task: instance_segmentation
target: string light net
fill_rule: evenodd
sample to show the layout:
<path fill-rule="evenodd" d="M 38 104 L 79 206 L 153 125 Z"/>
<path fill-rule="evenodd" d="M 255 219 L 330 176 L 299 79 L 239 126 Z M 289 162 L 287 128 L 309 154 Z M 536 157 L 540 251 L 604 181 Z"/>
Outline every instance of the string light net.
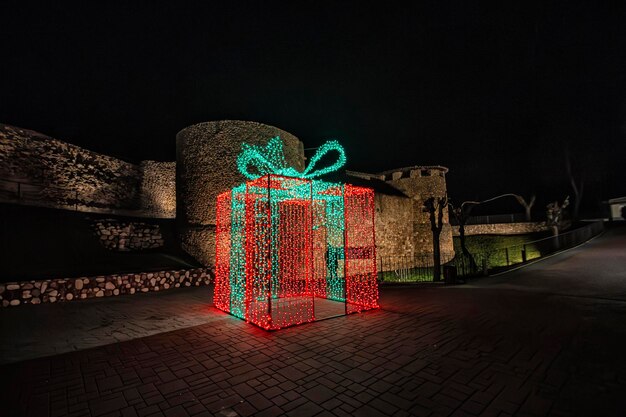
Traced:
<path fill-rule="evenodd" d="M 378 295 L 374 224 L 374 194 L 372 189 L 344 185 L 345 239 L 346 313 L 348 314 L 378 307 Z"/>
<path fill-rule="evenodd" d="M 314 321 L 323 301 L 340 307 L 341 314 L 348 314 L 378 307 L 378 296 L 374 228 L 374 195 L 371 189 L 310 179 L 288 172 L 289 175 L 266 174 L 257 178 L 250 174 L 251 180 L 218 196 L 217 209 L 215 307 L 268 330 L 274 330 L 297 324 Z M 264 149 L 263 156 L 276 154 Z M 248 162 L 242 158 L 244 168 Z"/>
<path fill-rule="evenodd" d="M 217 213 L 215 306 L 220 309 L 266 329 L 271 330 L 315 320 L 315 298 L 322 298 L 345 304 L 345 314 L 378 308 L 378 292 L 376 276 L 373 190 L 365 188 L 269 174 L 246 183 L 218 196 Z"/>

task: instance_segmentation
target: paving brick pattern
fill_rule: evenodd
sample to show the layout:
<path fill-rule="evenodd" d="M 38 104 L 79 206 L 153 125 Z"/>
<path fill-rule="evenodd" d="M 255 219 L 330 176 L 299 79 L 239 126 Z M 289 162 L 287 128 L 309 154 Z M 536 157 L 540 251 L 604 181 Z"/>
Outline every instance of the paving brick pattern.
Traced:
<path fill-rule="evenodd" d="M 625 330 L 614 325 L 626 322 L 626 303 L 499 290 L 468 288 L 384 289 L 381 310 L 327 320 L 270 333 L 265 332 L 212 308 L 206 313 L 218 317 L 210 323 L 92 349 L 7 365 L 0 367 L 2 415 L 13 416 L 343 416 L 474 416 L 619 415 L 625 409 L 626 369 L 624 358 L 618 357 Z"/>
<path fill-rule="evenodd" d="M 0 315 L 0 364 L 86 349 L 207 323 L 220 318 L 213 314 L 208 314 L 213 286 L 193 287 L 162 292 L 156 292 L 127 296 L 91 299 L 72 303 L 33 305 L 2 309 Z"/>
<path fill-rule="evenodd" d="M 107 308 L 96 304 L 97 311 L 119 313 L 121 317 L 132 317 L 142 310 L 157 311 L 161 301 L 168 307 L 159 313 L 172 315 L 174 320 L 160 329 L 172 331 L 142 337 L 146 320 L 138 320 L 139 329 L 129 330 L 125 336 L 134 340 L 0 366 L 0 416 L 221 416 L 514 416 L 626 416 L 626 228 L 611 232 L 580 249 L 576 249 L 511 274 L 457 287 L 384 288 L 381 293 L 381 310 L 336 318 L 268 333 L 210 307 L 210 298 L 202 295 L 135 297 L 133 304 Z M 84 326 L 71 337 L 87 336 L 91 330 Z M 180 328 L 186 321 L 194 327 Z M 34 339 L 21 338 L 30 345 Z M 188 310 L 196 312 L 186 319 Z M 6 315 L 0 325 L 7 326 Z M 19 345 L 5 351 L 14 352 Z M 107 334 L 100 332 L 102 342 Z"/>

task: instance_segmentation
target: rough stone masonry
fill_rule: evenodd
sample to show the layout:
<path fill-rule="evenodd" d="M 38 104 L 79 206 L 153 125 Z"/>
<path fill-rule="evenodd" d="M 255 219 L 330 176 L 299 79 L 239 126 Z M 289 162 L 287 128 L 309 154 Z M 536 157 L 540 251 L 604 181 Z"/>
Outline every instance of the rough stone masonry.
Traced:
<path fill-rule="evenodd" d="M 133 251 L 158 248 L 164 246 L 164 240 L 159 225 L 140 222 L 122 222 L 116 219 L 106 219 L 97 221 L 93 225 L 94 231 L 102 246 L 110 250 L 119 251 Z"/>
<path fill-rule="evenodd" d="M 207 285 L 212 282 L 212 276 L 210 270 L 203 268 L 198 269 L 162 271 L 107 275 L 91 277 L 67 278 L 0 283 L 0 301 L 3 307 L 16 306 L 27 304 L 33 304 L 63 302 L 91 298 L 96 298 L 166 290 L 173 288 Z"/>
<path fill-rule="evenodd" d="M 215 204 L 217 195 L 244 181 L 235 164 L 242 142 L 264 144 L 275 135 L 283 140 L 287 164 L 303 171 L 306 161 L 303 143 L 292 134 L 275 127 L 248 121 L 225 120 L 195 124 L 181 130 L 176 137 L 177 162 L 143 161 L 137 165 L 77 147 L 29 130 L 0 124 L 0 201 L 16 195 L 18 181 L 37 195 L 37 204 L 89 211 L 95 209 L 131 210 L 123 214 L 160 218 L 176 218 L 181 247 L 205 266 L 214 264 L 215 248 Z M 387 258 L 408 257 L 414 260 L 427 259 L 432 252 L 432 237 L 428 216 L 422 210 L 424 200 L 432 196 L 440 197 L 446 194 L 445 166 L 414 166 L 372 174 L 347 171 L 348 178 L 375 189 L 377 256 Z M 107 248 L 123 250 L 153 247 L 161 240 L 151 230 L 138 232 L 134 227 L 133 236 L 124 228 L 103 228 L 98 238 Z M 452 234 L 446 211 L 441 239 L 441 249 L 444 259 L 453 256 Z"/>

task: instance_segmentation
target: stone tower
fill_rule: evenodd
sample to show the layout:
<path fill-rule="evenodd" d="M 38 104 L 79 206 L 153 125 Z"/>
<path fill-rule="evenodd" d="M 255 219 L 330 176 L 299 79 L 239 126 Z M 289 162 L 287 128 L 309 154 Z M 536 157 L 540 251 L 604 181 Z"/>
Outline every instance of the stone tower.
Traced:
<path fill-rule="evenodd" d="M 446 181 L 445 176 L 449 169 L 441 166 L 414 166 L 386 171 L 381 174 L 386 182 L 401 191 L 413 200 L 413 240 L 415 253 L 432 253 L 432 234 L 429 213 L 424 211 L 424 201 L 431 197 L 439 198 L 447 195 Z M 441 253 L 443 259 L 454 256 L 452 230 L 449 221 L 448 208 L 446 207 L 443 213 L 443 220 L 444 224 L 441 233 Z"/>
<path fill-rule="evenodd" d="M 239 172 L 236 163 L 243 142 L 251 144 L 266 144 L 272 137 L 280 136 L 283 142 L 286 162 L 300 171 L 304 169 L 304 152 L 302 142 L 292 134 L 275 127 L 255 122 L 245 121 L 226 120 L 201 123 L 190 126 L 180 131 L 176 138 L 177 159 L 176 168 L 176 192 L 177 202 L 176 207 L 179 237 L 184 250 L 205 265 L 213 265 L 215 256 L 215 214 L 217 196 L 246 180 Z"/>
<path fill-rule="evenodd" d="M 441 166 L 414 166 L 390 170 L 375 174 L 347 171 L 348 176 L 367 181 L 363 184 L 375 188 L 377 256 L 383 259 L 378 269 L 385 270 L 387 265 L 395 265 L 401 260 L 398 258 L 409 259 L 419 263 L 421 258 L 426 262 L 430 262 L 433 250 L 432 235 L 429 214 L 424 211 L 424 201 L 431 197 L 443 197 L 447 193 L 445 175 L 449 170 Z M 448 222 L 448 211 L 446 207 L 443 214 L 444 223 L 440 238 L 440 246 L 443 261 L 450 259 L 454 256 L 452 229 Z"/>

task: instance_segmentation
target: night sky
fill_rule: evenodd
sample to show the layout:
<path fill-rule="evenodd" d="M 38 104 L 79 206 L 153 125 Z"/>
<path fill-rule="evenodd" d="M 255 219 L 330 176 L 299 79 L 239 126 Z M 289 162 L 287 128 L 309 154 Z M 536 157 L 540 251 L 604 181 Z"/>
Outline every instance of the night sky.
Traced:
<path fill-rule="evenodd" d="M 0 122 L 35 130 L 77 145 L 134 162 L 146 159 L 175 160 L 175 134 L 188 125 L 209 120 L 230 119 L 251 120 L 273 125 L 295 134 L 311 149 L 334 137 L 345 144 L 349 169 L 373 172 L 409 165 L 448 165 L 449 194 L 455 200 L 488 198 L 503 192 L 537 194 L 540 205 L 571 193 L 565 169 L 566 148 L 576 175 L 586 178 L 584 207 L 593 210 L 599 200 L 626 195 L 626 88 L 625 83 L 626 15 L 622 1 L 595 1 L 584 2 L 510 1 L 499 2 L 419 1 L 408 7 L 388 2 L 259 1 L 187 2 L 3 2 L 0 6 Z M 522 211 L 513 200 L 508 211 Z"/>

